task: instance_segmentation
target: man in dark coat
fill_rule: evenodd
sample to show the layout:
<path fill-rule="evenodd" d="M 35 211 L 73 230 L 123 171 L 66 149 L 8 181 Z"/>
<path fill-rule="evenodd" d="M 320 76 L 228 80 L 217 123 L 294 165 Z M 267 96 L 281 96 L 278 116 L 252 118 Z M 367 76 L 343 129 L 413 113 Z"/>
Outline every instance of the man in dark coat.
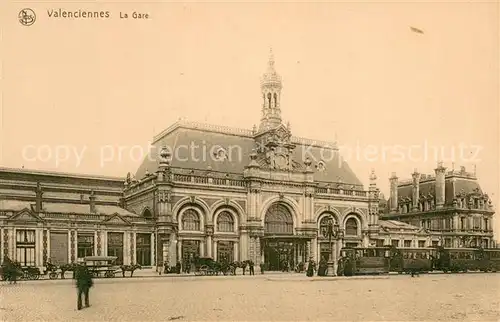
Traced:
<path fill-rule="evenodd" d="M 89 291 L 93 284 L 92 276 L 88 269 L 86 265 L 78 265 L 76 269 L 75 276 L 78 293 L 77 307 L 80 311 L 82 308 L 82 294 L 85 298 L 85 307 L 90 307 L 89 300 Z"/>
<path fill-rule="evenodd" d="M 251 260 L 250 259 L 248 263 L 249 265 L 249 273 L 250 275 L 254 275 L 254 262 Z"/>

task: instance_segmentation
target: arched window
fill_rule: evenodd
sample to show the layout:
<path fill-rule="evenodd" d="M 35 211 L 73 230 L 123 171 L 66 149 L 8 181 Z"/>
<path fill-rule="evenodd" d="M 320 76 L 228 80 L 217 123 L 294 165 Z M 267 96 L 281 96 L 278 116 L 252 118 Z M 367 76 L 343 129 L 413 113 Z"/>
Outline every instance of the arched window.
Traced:
<path fill-rule="evenodd" d="M 276 93 L 274 93 L 274 107 L 277 107 L 278 106 L 277 101 L 278 103 L 278 98 Z"/>
<path fill-rule="evenodd" d="M 279 204 L 275 204 L 269 208 L 265 216 L 265 233 L 278 234 L 293 234 L 293 219 L 291 214 L 289 210 L 283 205 Z"/>
<path fill-rule="evenodd" d="M 271 108 L 272 106 L 272 102 L 271 104 L 272 98 L 272 97 L 271 93 L 268 93 L 268 105 L 269 103 L 268 107 Z"/>
<path fill-rule="evenodd" d="M 354 236 L 358 235 L 358 224 L 355 218 L 349 218 L 346 222 L 346 235 L 349 235 Z"/>
<path fill-rule="evenodd" d="M 191 209 L 187 209 L 183 214 L 182 219 L 182 229 L 188 231 L 199 231 L 200 229 L 200 218 L 198 214 L 195 210 Z"/>
<path fill-rule="evenodd" d="M 227 211 L 222 211 L 217 217 L 217 231 L 222 232 L 234 232 L 234 223 L 233 216 Z"/>
<path fill-rule="evenodd" d="M 143 212 L 143 217 L 146 218 L 152 218 L 152 215 L 149 209 L 147 207 Z"/>

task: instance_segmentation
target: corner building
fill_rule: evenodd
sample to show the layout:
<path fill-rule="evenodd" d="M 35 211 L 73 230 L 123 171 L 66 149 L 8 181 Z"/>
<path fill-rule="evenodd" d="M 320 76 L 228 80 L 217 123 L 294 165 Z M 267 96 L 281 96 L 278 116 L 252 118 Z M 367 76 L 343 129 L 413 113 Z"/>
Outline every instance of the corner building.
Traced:
<path fill-rule="evenodd" d="M 463 166 L 458 170 L 446 168 L 440 161 L 433 174 L 422 174 L 415 170 L 410 179 L 400 180 L 394 172 L 390 179 L 390 195 L 385 213 L 381 218 L 388 220 L 394 220 L 403 222 L 419 228 L 430 236 L 431 242 L 430 246 L 442 245 L 446 247 L 482 247 L 487 248 L 496 247 L 493 232 L 493 217 L 495 212 L 490 197 L 482 190 L 475 173 L 468 171 Z M 396 239 L 393 235 L 394 240 L 390 243 L 395 246 L 403 247 L 403 243 L 409 243 Z"/>

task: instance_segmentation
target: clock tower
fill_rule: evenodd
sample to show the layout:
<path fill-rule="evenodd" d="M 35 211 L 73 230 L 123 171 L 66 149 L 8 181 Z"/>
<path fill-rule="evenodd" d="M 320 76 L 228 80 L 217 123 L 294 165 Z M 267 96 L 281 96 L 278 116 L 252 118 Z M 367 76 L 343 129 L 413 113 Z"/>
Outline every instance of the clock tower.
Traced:
<path fill-rule="evenodd" d="M 289 171 L 301 166 L 292 160 L 293 151 L 295 146 L 291 141 L 291 134 L 290 125 L 285 126 L 282 123 L 280 103 L 282 84 L 281 76 L 278 75 L 274 67 L 275 63 L 273 53 L 271 48 L 268 64 L 268 67 L 261 80 L 262 106 L 262 117 L 259 129 L 255 136 L 255 140 L 257 145 L 257 151 L 269 169 L 285 171 Z"/>

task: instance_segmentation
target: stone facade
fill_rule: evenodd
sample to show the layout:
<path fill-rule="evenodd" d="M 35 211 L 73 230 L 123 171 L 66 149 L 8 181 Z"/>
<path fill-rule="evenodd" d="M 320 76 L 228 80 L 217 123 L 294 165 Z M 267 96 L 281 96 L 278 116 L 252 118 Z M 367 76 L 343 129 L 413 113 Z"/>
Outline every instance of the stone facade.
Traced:
<path fill-rule="evenodd" d="M 434 175 L 419 174 L 415 169 L 411 179 L 399 181 L 395 173 L 391 178 L 391 196 L 388 201 L 389 209 L 380 217 L 385 220 L 398 220 L 419 227 L 430 235 L 434 241 L 434 245 L 438 244 L 447 247 L 494 247 L 493 222 L 494 209 L 489 196 L 482 191 L 474 171 L 469 173 L 463 166 L 459 171 L 453 169 L 447 170 L 440 161 L 436 167 Z"/>
<path fill-rule="evenodd" d="M 283 124 L 281 117 L 281 77 L 276 73 L 274 59 L 271 55 L 267 70 L 261 79 L 262 111 L 260 125 L 250 130 L 182 121 L 177 122 L 155 137 L 152 151 L 134 175 L 128 174 L 126 178 L 112 178 L 0 168 L 0 262 L 7 256 L 19 261 L 23 265 L 44 268 L 48 260 L 56 264 L 72 263 L 88 255 L 115 255 L 120 263 L 148 266 L 184 264 L 196 256 L 232 261 L 251 260 L 258 265 L 264 262 L 270 270 L 280 270 L 286 265 L 293 266 L 310 258 L 336 258 L 344 246 L 374 246 L 425 247 L 444 244 L 452 236 L 451 246 L 465 246 L 458 240 L 464 236 L 491 241 L 491 219 L 493 212 L 489 201 L 476 184 L 472 190 L 466 182 L 476 182 L 464 173 L 446 172 L 441 165 L 436 171 L 435 193 L 426 188 L 431 179 L 415 173 L 409 183 L 399 183 L 396 177 L 391 178 L 391 197 L 387 202 L 380 194 L 375 173 L 371 173 L 368 191 L 339 154 L 336 142 L 325 142 L 295 137 L 289 124 Z M 325 236 L 332 220 L 335 234 L 331 240 Z M 438 229 L 433 225 L 441 220 L 445 226 Z M 464 220 L 471 225 L 460 226 Z"/>
<path fill-rule="evenodd" d="M 59 265 L 78 261 L 85 256 L 98 255 L 117 255 L 119 263 L 127 264 L 136 263 L 137 254 L 143 255 L 144 250 L 136 251 L 136 234 L 143 234 L 149 237 L 148 249 L 149 253 L 143 263 L 152 266 L 154 223 L 120 207 L 123 190 L 123 179 L 116 178 L 94 177 L 81 175 L 0 168 L 0 230 L 1 242 L 0 263 L 7 256 L 20 262 L 24 266 L 34 266 L 44 269 L 48 260 Z M 122 236 L 122 242 L 114 247 L 108 247 L 108 239 L 114 232 L 116 236 Z"/>

